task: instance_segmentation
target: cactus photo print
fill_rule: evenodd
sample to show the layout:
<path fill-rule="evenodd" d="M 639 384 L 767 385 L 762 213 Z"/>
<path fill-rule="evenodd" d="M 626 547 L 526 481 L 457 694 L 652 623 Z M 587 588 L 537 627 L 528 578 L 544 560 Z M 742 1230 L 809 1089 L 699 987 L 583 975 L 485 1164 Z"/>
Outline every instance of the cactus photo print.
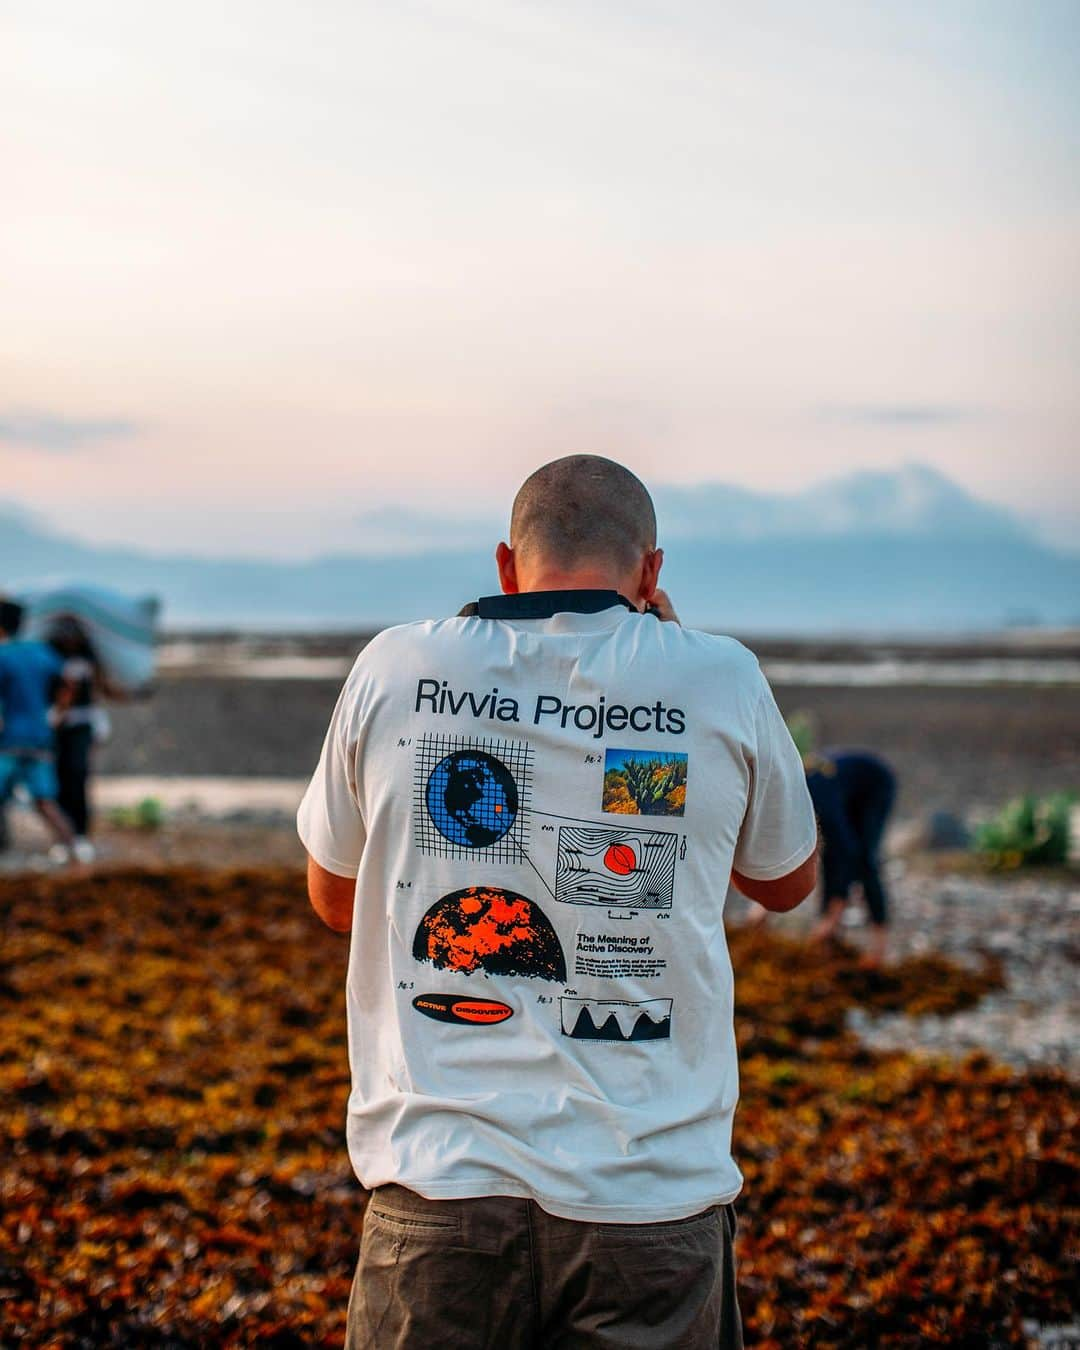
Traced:
<path fill-rule="evenodd" d="M 666 751 L 646 751 L 613 748 L 606 751 L 603 787 L 603 812 L 617 814 L 659 816 L 683 816 L 685 809 L 688 758 L 686 754 Z"/>

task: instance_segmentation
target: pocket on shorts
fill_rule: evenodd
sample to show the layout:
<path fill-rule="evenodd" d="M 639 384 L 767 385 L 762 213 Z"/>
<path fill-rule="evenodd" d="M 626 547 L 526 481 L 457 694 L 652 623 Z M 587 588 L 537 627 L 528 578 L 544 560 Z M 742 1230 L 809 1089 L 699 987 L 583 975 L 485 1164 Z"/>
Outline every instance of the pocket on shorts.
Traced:
<path fill-rule="evenodd" d="M 444 1211 L 436 1201 L 393 1195 L 382 1198 L 375 1192 L 367 1210 L 349 1318 L 348 1346 L 379 1350 L 410 1345 L 476 1350 L 492 1344 L 488 1332 L 495 1292 L 508 1286 L 508 1277 L 497 1255 L 468 1246 L 468 1220 L 462 1217 L 455 1200 Z"/>
<path fill-rule="evenodd" d="M 716 1230 L 721 1222 L 719 1206 L 712 1206 L 698 1213 L 681 1219 L 638 1224 L 601 1224 L 596 1226 L 596 1234 L 606 1248 L 662 1245 L 666 1242 L 676 1242 L 683 1238 L 696 1237 L 702 1232 L 711 1229 Z"/>
<path fill-rule="evenodd" d="M 460 1236 L 460 1215 L 421 1208 L 413 1210 L 382 1203 L 375 1196 L 368 1205 L 364 1223 L 374 1222 L 385 1230 L 398 1236 L 429 1237 L 437 1240 Z"/>

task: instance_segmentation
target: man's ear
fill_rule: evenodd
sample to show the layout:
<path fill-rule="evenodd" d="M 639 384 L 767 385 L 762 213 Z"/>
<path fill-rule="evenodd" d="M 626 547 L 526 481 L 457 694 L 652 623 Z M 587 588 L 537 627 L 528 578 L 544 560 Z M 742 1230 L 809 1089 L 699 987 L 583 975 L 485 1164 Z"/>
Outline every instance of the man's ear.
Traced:
<path fill-rule="evenodd" d="M 504 594 L 519 594 L 519 588 L 516 570 L 516 562 L 512 548 L 504 542 L 499 542 L 496 551 L 496 559 L 501 589 Z"/>
<path fill-rule="evenodd" d="M 647 605 L 652 601 L 658 586 L 659 577 L 664 558 L 663 550 L 658 548 L 646 554 L 643 560 L 641 577 L 640 600 Z"/>

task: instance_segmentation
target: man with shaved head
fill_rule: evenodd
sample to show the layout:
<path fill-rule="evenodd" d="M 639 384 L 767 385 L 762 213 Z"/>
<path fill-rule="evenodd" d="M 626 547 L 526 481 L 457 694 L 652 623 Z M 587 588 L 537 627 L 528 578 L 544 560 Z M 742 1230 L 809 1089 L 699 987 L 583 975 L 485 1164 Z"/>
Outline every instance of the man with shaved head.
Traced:
<path fill-rule="evenodd" d="M 569 571 L 586 564 L 608 570 L 614 562 L 622 570 L 632 569 L 642 556 L 656 551 L 656 516 L 651 497 L 642 483 L 626 468 L 600 456 L 576 455 L 559 459 L 538 469 L 524 482 L 515 499 L 511 516 L 511 538 L 513 549 L 519 556 L 540 557 Z"/>
<path fill-rule="evenodd" d="M 363 649 L 342 691 L 298 819 L 313 906 L 324 922 L 351 937 L 347 990 L 352 1087 L 346 1124 L 351 1162 L 370 1195 L 348 1316 L 349 1350 L 562 1347 L 632 1350 L 742 1346 L 733 1250 L 740 1175 L 730 1149 L 738 1086 L 731 971 L 722 918 L 729 881 L 769 910 L 793 909 L 815 886 L 816 829 L 801 761 L 754 656 L 734 640 L 682 628 L 658 582 L 663 560 L 651 496 L 632 472 L 605 458 L 578 454 L 546 464 L 527 479 L 513 503 L 509 541 L 495 550 L 501 593 L 467 604 L 458 617 L 389 628 Z"/>

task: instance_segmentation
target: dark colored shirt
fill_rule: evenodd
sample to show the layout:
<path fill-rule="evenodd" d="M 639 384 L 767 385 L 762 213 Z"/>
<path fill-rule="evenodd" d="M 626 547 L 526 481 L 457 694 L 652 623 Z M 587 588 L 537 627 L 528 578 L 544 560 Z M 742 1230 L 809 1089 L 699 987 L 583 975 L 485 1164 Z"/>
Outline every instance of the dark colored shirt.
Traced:
<path fill-rule="evenodd" d="M 872 865 L 895 791 L 895 777 L 884 760 L 868 752 L 851 750 L 827 753 L 819 757 L 807 775 L 807 783 L 823 839 L 823 871 L 828 897 L 845 896 L 853 882 L 860 879 L 868 862 Z"/>
<path fill-rule="evenodd" d="M 48 716 L 55 688 L 63 667 L 63 661 L 52 648 L 43 642 L 34 640 L 18 640 L 0 644 L 0 752 L 15 750 L 49 750 L 53 744 L 53 732 Z"/>

